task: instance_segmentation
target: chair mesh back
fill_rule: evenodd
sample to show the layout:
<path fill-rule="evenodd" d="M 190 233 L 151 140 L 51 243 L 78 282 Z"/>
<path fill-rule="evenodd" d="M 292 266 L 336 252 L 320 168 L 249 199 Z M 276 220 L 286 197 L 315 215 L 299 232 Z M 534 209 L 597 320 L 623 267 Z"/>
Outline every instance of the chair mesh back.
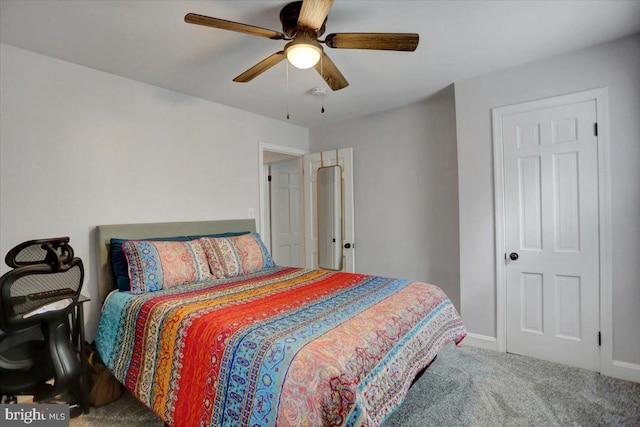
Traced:
<path fill-rule="evenodd" d="M 56 237 L 58 238 L 40 239 L 27 241 L 20 244 L 11 249 L 7 254 L 5 258 L 5 262 L 9 267 L 16 268 L 42 263 L 55 264 L 57 270 L 61 263 L 71 263 L 73 256 L 73 249 L 68 245 L 69 237 Z"/>
<path fill-rule="evenodd" d="M 13 284 L 10 290 L 11 299 L 15 301 L 13 307 L 15 314 L 23 314 L 48 303 L 65 298 L 64 294 L 62 295 L 58 294 L 47 297 L 41 294 L 44 292 L 60 290 L 68 290 L 68 295 L 65 297 L 74 297 L 82 283 L 82 269 L 80 265 L 75 265 L 66 271 L 44 274 L 36 274 L 20 277 Z"/>
<path fill-rule="evenodd" d="M 47 255 L 47 251 L 42 247 L 42 244 L 34 244 L 24 248 L 14 256 L 17 263 L 32 263 L 44 261 Z"/>

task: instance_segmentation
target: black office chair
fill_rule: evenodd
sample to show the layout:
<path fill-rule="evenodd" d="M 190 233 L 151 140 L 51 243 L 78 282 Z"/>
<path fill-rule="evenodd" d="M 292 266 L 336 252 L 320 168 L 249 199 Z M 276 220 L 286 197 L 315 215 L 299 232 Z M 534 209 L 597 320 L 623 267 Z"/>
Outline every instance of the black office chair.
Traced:
<path fill-rule="evenodd" d="M 14 269 L 0 277 L 0 394 L 3 403 L 16 403 L 16 395 L 32 395 L 35 402 L 51 399 L 67 390 L 79 397 L 80 387 L 81 365 L 71 340 L 69 325 L 69 315 L 76 306 L 84 278 L 83 262 L 75 257 L 67 237 L 49 239 L 33 240 L 20 244 L 9 251 L 5 259 L 7 265 Z"/>

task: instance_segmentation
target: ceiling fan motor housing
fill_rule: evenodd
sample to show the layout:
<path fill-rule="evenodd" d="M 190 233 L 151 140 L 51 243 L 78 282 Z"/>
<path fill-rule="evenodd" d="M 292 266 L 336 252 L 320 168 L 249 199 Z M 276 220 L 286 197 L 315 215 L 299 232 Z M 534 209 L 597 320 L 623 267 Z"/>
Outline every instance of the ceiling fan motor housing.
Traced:
<path fill-rule="evenodd" d="M 297 1 L 288 4 L 283 7 L 280 13 L 280 19 L 283 28 L 283 32 L 290 38 L 294 38 L 295 35 L 300 32 L 309 32 L 310 29 L 299 26 L 298 21 L 303 1 Z M 324 22 L 313 38 L 316 38 L 324 34 L 327 18 L 325 18 Z"/>

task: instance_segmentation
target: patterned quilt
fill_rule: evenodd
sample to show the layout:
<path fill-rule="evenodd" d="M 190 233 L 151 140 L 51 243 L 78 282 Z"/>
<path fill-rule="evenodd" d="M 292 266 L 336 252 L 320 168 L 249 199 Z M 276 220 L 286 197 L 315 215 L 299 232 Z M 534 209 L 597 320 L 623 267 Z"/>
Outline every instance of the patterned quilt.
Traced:
<path fill-rule="evenodd" d="M 447 342 L 460 342 L 466 333 L 459 315 L 443 291 L 434 285 L 391 278 L 318 270 L 278 267 L 246 276 L 182 286 L 140 295 L 123 292 L 113 293 L 105 303 L 96 338 L 97 348 L 105 363 L 121 383 L 170 426 L 379 426 L 400 405 L 417 373 L 428 365 Z"/>

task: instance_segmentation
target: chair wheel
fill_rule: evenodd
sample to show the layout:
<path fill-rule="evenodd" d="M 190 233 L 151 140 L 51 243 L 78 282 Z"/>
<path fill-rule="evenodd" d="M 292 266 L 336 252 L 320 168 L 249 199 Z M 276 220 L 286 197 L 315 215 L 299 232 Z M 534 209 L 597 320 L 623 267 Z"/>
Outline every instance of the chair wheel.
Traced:
<path fill-rule="evenodd" d="M 17 396 L 13 395 L 2 395 L 0 399 L 0 403 L 3 404 L 17 404 Z"/>
<path fill-rule="evenodd" d="M 71 418 L 75 418 L 81 415 L 82 415 L 83 412 L 81 407 L 77 404 L 73 404 L 69 405 L 69 417 Z"/>

